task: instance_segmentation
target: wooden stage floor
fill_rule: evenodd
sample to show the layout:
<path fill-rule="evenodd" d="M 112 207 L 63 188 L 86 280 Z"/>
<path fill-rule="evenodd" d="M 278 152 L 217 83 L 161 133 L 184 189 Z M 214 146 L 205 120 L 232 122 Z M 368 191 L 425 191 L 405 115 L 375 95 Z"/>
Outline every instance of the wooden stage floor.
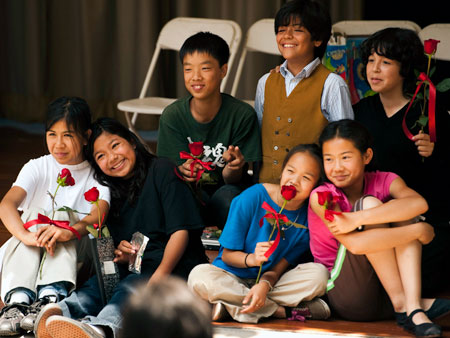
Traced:
<path fill-rule="evenodd" d="M 255 325 L 232 322 L 213 323 L 215 328 L 215 338 L 249 337 L 288 337 L 292 336 L 319 337 L 329 336 L 340 337 L 346 336 L 361 337 L 412 337 L 407 333 L 397 326 L 394 321 L 385 321 L 364 323 L 343 321 L 338 319 L 332 319 L 328 321 L 308 321 L 303 323 L 277 319 L 270 319 Z M 2 161 L 0 167 L 0 199 L 7 192 L 23 165 L 30 159 L 46 154 L 46 149 L 43 135 L 29 134 L 23 130 L 0 126 L 0 157 Z M 436 323 L 443 325 L 444 337 L 450 337 L 450 316 Z M 0 222 L 0 244 L 4 243 L 11 235 Z M 450 289 L 445 294 L 437 295 L 450 299 Z M 214 257 L 217 252 L 209 251 L 209 256 Z M 154 144 L 149 145 L 154 149 Z"/>

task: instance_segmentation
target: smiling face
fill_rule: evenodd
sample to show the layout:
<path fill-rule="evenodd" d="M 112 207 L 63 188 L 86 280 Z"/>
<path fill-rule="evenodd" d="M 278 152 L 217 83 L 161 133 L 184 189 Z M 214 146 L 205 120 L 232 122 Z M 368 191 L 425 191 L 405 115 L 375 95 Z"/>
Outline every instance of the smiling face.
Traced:
<path fill-rule="evenodd" d="M 220 85 L 227 72 L 227 63 L 220 67 L 218 60 L 209 54 L 203 53 L 195 52 L 191 54 L 186 54 L 183 60 L 183 69 L 185 85 L 186 88 L 195 99 L 208 99 L 216 96 L 220 96 Z"/>
<path fill-rule="evenodd" d="M 404 79 L 400 74 L 401 63 L 399 62 L 377 54 L 378 53 L 373 52 L 368 59 L 366 70 L 367 79 L 372 90 L 381 94 L 398 93 L 402 93 L 403 83 Z"/>
<path fill-rule="evenodd" d="M 283 57 L 289 62 L 298 62 L 306 65 L 314 59 L 314 52 L 315 48 L 321 45 L 322 41 L 313 41 L 310 33 L 301 23 L 300 18 L 291 18 L 288 26 L 280 26 L 276 35 L 276 39 L 278 46 L 278 48 Z"/>
<path fill-rule="evenodd" d="M 364 168 L 372 160 L 373 153 L 371 148 L 367 149 L 366 153 L 362 154 L 354 145 L 352 141 L 342 138 L 333 138 L 323 143 L 322 147 L 323 151 L 324 170 L 327 177 L 336 187 L 344 189 L 362 186 L 364 178 Z"/>
<path fill-rule="evenodd" d="M 65 120 L 59 120 L 52 125 L 46 132 L 46 143 L 50 153 L 57 161 L 60 165 L 73 165 L 78 164 L 84 161 L 84 156 L 82 150 L 84 141 L 75 131 L 68 127 Z"/>
<path fill-rule="evenodd" d="M 317 160 L 307 152 L 298 152 L 293 154 L 286 164 L 281 174 L 280 185 L 290 185 L 295 187 L 297 192 L 296 196 L 289 203 L 296 209 L 303 204 L 303 203 L 309 196 L 312 190 L 318 182 L 320 175 L 320 165 Z"/>
<path fill-rule="evenodd" d="M 109 176 L 127 179 L 132 177 L 136 161 L 135 147 L 122 137 L 105 132 L 104 132 L 94 141 L 93 156 L 98 166 L 99 166 L 103 173 Z"/>

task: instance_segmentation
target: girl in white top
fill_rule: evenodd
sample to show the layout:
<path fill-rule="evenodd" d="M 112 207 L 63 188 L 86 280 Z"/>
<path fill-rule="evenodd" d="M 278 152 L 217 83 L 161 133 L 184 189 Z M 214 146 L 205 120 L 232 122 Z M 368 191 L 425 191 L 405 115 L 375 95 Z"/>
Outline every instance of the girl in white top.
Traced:
<path fill-rule="evenodd" d="M 1 297 L 6 306 L 1 312 L 0 323 L 0 336 L 18 334 L 25 330 L 32 330 L 36 316 L 42 306 L 49 302 L 55 302 L 67 296 L 69 292 L 75 288 L 77 255 L 76 254 L 77 240 L 87 234 L 86 226 L 98 223 L 98 215 L 106 214 L 109 208 L 110 193 L 108 188 L 100 185 L 94 178 L 94 171 L 84 157 L 83 149 L 90 134 L 91 115 L 89 107 L 83 99 L 75 97 L 59 97 L 48 106 L 46 125 L 46 143 L 50 154 L 31 160 L 24 165 L 12 187 L 4 197 L 0 204 L 0 214 L 1 220 L 13 237 L 8 243 L 3 261 L 1 284 Z M 40 222 L 30 227 L 24 226 L 27 221 L 37 220 L 39 214 L 45 215 L 51 219 L 61 221 L 69 221 L 71 229 Z M 100 192 L 99 201 L 99 208 L 85 200 L 84 193 L 93 187 L 97 187 Z M 59 187 L 57 180 L 63 169 L 68 169 L 75 183 Z M 66 206 L 81 213 L 54 210 Z M 55 197 L 53 202 L 50 193 Z M 72 183 L 66 177 L 66 182 Z M 42 259 L 45 251 L 47 255 Z"/>

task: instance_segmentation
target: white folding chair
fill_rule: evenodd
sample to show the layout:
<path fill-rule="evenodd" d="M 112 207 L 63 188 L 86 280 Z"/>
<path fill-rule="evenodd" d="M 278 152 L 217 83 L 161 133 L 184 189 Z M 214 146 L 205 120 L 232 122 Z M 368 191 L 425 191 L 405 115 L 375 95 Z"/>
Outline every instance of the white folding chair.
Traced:
<path fill-rule="evenodd" d="M 450 23 L 437 23 L 435 24 L 431 24 L 425 27 L 419 32 L 419 36 L 423 42 L 424 40 L 431 39 L 440 40 L 440 43 L 438 45 L 437 50 L 435 55 L 436 59 L 447 61 L 450 61 Z"/>
<path fill-rule="evenodd" d="M 219 35 L 228 43 L 230 50 L 230 58 L 228 64 L 228 69 L 231 69 L 241 40 L 242 34 L 240 26 L 235 21 L 220 19 L 192 18 L 185 17 L 179 17 L 171 20 L 165 24 L 160 33 L 156 45 L 155 50 L 152 57 L 139 98 L 123 101 L 118 103 L 118 109 L 124 112 L 128 127 L 138 136 L 135 125 L 138 114 L 148 114 L 161 115 L 164 108 L 175 100 L 175 98 L 159 97 L 147 97 L 147 91 L 161 50 L 165 49 L 178 51 L 186 39 L 192 35 L 202 31 L 207 31 Z M 221 91 L 224 91 L 229 75 L 222 80 L 221 87 Z"/>
<path fill-rule="evenodd" d="M 419 33 L 421 29 L 419 25 L 412 21 L 404 20 L 348 20 L 344 21 L 340 21 L 332 25 L 332 30 L 333 34 L 340 34 L 346 36 L 368 36 L 374 33 L 379 30 L 389 27 L 397 27 L 409 29 Z"/>
<path fill-rule="evenodd" d="M 232 97 L 236 94 L 243 68 L 248 51 L 265 53 L 275 55 L 280 55 L 275 37 L 274 28 L 274 19 L 268 19 L 262 19 L 257 21 L 251 25 L 246 34 L 245 41 L 236 72 L 231 92 Z M 254 100 L 243 100 L 253 106 L 254 106 Z"/>

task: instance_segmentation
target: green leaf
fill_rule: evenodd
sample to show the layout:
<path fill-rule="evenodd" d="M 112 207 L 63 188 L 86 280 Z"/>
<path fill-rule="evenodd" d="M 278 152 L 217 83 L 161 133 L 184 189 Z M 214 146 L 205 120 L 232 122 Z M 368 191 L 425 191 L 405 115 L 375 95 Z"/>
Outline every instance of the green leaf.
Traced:
<path fill-rule="evenodd" d="M 443 80 L 438 84 L 436 86 L 436 90 L 440 92 L 444 92 L 449 90 L 450 88 L 450 78 L 447 78 Z"/>
<path fill-rule="evenodd" d="M 201 177 L 197 183 L 197 184 L 201 186 L 206 185 L 212 185 L 217 183 L 215 178 L 208 172 L 204 172 Z"/>
<path fill-rule="evenodd" d="M 87 225 L 89 226 L 86 226 L 87 231 L 91 234 L 96 238 L 98 238 L 98 231 L 95 229 L 94 228 L 92 225 Z"/>
<path fill-rule="evenodd" d="M 420 126 L 424 127 L 426 126 L 428 121 L 428 117 L 425 115 L 421 115 L 417 121 L 417 122 Z"/>
<path fill-rule="evenodd" d="M 271 218 L 266 218 L 266 220 L 270 225 L 275 226 L 276 226 L 276 222 L 275 219 Z"/>
<path fill-rule="evenodd" d="M 434 67 L 431 67 L 429 75 L 429 78 L 431 78 L 436 70 L 436 66 L 432 66 Z"/>
<path fill-rule="evenodd" d="M 56 210 L 59 211 L 72 212 L 81 214 L 86 215 L 90 215 L 90 213 L 87 213 L 81 212 L 66 206 L 64 206 Z"/>
<path fill-rule="evenodd" d="M 290 222 L 290 224 L 297 228 L 309 229 L 307 227 L 303 225 L 298 223 Z"/>
<path fill-rule="evenodd" d="M 365 97 L 372 96 L 377 94 L 378 93 L 370 89 L 368 90 L 367 90 L 364 96 Z"/>
<path fill-rule="evenodd" d="M 109 237 L 111 236 L 108 228 L 106 228 L 108 227 L 104 225 L 103 227 L 102 225 L 102 237 Z"/>
<path fill-rule="evenodd" d="M 271 226 L 276 228 L 277 226 L 276 220 L 272 218 L 266 218 L 267 221 Z M 286 223 L 286 222 L 280 219 L 279 220 L 279 226 L 281 227 L 283 225 L 288 225 L 291 223 Z"/>

